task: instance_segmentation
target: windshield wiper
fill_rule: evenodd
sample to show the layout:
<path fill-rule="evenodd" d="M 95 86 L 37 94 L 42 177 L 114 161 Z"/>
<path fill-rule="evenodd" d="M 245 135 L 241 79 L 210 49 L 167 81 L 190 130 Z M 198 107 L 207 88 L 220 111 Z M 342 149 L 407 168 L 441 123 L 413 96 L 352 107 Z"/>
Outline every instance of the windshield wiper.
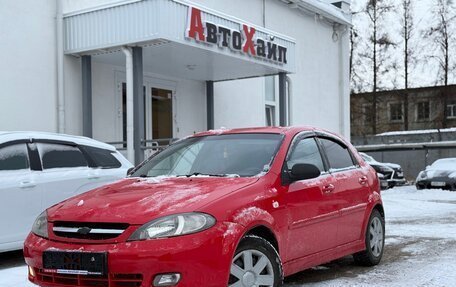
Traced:
<path fill-rule="evenodd" d="M 229 174 L 213 174 L 197 172 L 194 172 L 194 173 L 183 175 L 177 175 L 180 176 L 190 177 L 195 176 L 201 176 L 218 177 L 239 177 L 239 175 Z"/>

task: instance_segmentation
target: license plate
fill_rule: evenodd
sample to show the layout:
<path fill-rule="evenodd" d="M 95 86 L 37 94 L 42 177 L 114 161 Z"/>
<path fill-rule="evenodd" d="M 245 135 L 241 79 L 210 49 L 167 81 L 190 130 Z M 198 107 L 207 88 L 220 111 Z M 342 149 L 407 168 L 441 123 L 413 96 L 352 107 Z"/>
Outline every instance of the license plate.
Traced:
<path fill-rule="evenodd" d="M 431 185 L 437 187 L 441 187 L 446 185 L 446 183 L 444 182 L 431 182 Z"/>
<path fill-rule="evenodd" d="M 107 275 L 107 253 L 97 253 L 75 252 L 49 251 L 43 252 L 43 265 L 45 272 L 64 274 L 87 275 Z"/>

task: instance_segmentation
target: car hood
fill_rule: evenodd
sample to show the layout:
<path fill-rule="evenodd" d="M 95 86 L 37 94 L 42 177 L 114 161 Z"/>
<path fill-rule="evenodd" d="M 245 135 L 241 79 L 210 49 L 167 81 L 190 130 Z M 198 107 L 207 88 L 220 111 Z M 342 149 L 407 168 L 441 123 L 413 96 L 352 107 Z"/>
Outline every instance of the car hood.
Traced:
<path fill-rule="evenodd" d="M 158 217 L 176 213 L 197 211 L 205 205 L 229 193 L 255 183 L 259 178 L 254 177 L 248 178 L 193 177 L 170 177 L 166 178 L 149 178 L 145 179 L 133 178 L 125 179 L 116 183 L 99 188 L 66 200 L 48 209 L 48 221 L 94 222 L 111 222 L 135 224 L 143 224 Z"/>
<path fill-rule="evenodd" d="M 396 170 L 401 169 L 401 166 L 399 164 L 391 163 L 384 163 L 384 165 L 385 165 Z"/>

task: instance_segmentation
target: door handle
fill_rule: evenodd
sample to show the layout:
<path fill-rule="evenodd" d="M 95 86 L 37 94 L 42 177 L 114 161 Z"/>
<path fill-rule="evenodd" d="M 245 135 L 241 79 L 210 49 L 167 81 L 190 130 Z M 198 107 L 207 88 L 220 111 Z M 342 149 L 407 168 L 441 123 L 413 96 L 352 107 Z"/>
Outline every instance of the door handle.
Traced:
<path fill-rule="evenodd" d="M 335 190 L 335 186 L 332 184 L 330 184 L 323 187 L 323 192 L 326 193 L 330 193 L 334 191 Z"/>
<path fill-rule="evenodd" d="M 36 186 L 35 182 L 31 181 L 22 181 L 21 183 L 20 181 L 19 187 L 22 188 L 31 188 Z"/>
<path fill-rule="evenodd" d="M 91 174 L 89 174 L 88 177 L 88 179 L 98 179 L 101 177 L 99 175 Z"/>
<path fill-rule="evenodd" d="M 359 178 L 359 183 L 362 185 L 366 185 L 368 182 L 368 178 L 365 176 L 363 176 Z"/>

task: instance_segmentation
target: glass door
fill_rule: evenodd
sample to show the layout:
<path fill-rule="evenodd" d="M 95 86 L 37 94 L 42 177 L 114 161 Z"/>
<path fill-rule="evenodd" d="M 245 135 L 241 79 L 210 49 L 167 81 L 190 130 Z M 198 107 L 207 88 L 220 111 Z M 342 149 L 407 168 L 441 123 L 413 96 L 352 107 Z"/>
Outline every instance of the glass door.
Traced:
<path fill-rule="evenodd" d="M 150 87 L 150 93 L 146 95 L 145 102 L 145 133 L 146 139 L 151 140 L 149 139 L 160 140 L 171 139 L 173 136 L 172 121 L 173 115 L 172 100 L 173 92 L 170 90 Z"/>

